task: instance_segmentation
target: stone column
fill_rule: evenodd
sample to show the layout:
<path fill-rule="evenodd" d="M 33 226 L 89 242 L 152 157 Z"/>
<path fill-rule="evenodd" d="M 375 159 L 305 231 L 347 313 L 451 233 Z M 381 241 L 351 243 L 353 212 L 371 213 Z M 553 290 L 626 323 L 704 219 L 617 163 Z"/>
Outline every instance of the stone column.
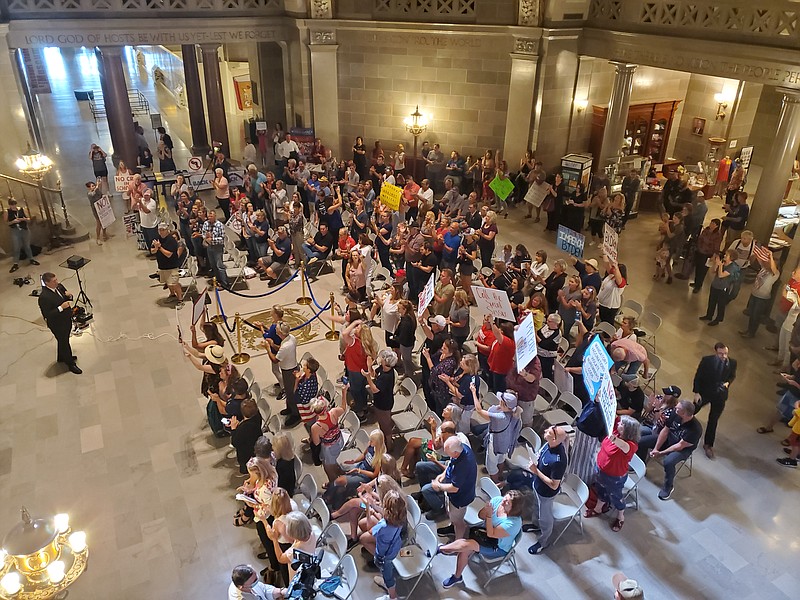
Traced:
<path fill-rule="evenodd" d="M 333 156 L 341 156 L 340 151 L 338 85 L 338 74 L 336 32 L 328 30 L 311 30 L 310 35 L 310 45 L 313 123 L 316 136 L 322 139 L 323 143 L 331 150 Z"/>
<path fill-rule="evenodd" d="M 633 82 L 633 75 L 638 65 L 616 62 L 612 61 L 616 71 L 605 124 L 600 156 L 595 158 L 594 170 L 598 172 L 602 171 L 609 159 L 616 159 L 623 144 L 624 134 L 628 113 Z"/>
<path fill-rule="evenodd" d="M 97 49 L 99 71 L 102 91 L 108 125 L 113 147 L 112 159 L 115 166 L 122 159 L 131 170 L 137 166 L 138 148 L 134 128 L 134 123 L 122 61 L 122 47 L 116 46 L 105 46 Z"/>
<path fill-rule="evenodd" d="M 518 160 L 530 146 L 530 136 L 534 104 L 535 86 L 538 58 L 538 40 L 523 38 L 515 38 L 515 51 L 510 54 L 512 61 L 505 134 L 503 150 L 503 157 L 511 164 Z"/>
<path fill-rule="evenodd" d="M 753 231 L 756 240 L 762 243 L 768 243 L 784 193 L 787 181 L 800 145 L 800 90 L 776 88 L 778 92 L 784 94 L 777 129 L 772 141 L 769 157 L 764 166 L 752 204 L 749 218 L 747 222 L 747 228 Z M 792 257 L 800 251 L 800 244 L 793 244 L 786 264 L 790 270 L 794 268 Z"/>
<path fill-rule="evenodd" d="M 210 151 L 203 100 L 195 44 L 186 44 L 181 46 L 183 60 L 186 89 L 186 96 L 189 114 L 192 143 L 191 151 L 193 156 L 200 156 Z"/>
<path fill-rule="evenodd" d="M 230 156 L 230 150 L 226 116 L 218 54 L 219 44 L 200 44 L 203 56 L 203 66 L 209 122 L 212 142 L 220 142 L 222 146 L 222 151 L 226 156 Z"/>

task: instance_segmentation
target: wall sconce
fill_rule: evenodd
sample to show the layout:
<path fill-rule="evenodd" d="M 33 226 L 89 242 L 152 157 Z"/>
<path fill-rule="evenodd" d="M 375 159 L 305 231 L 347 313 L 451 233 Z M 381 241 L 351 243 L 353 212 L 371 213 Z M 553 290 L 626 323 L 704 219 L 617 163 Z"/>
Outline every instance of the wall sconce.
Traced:
<path fill-rule="evenodd" d="M 725 110 L 727 109 L 729 100 L 726 94 L 722 92 L 714 94 L 714 99 L 717 103 L 717 110 L 715 116 L 715 120 L 723 119 L 727 116 Z"/>
<path fill-rule="evenodd" d="M 583 112 L 588 106 L 588 99 L 584 98 L 582 99 L 575 98 L 573 102 L 574 106 L 578 113 Z"/>

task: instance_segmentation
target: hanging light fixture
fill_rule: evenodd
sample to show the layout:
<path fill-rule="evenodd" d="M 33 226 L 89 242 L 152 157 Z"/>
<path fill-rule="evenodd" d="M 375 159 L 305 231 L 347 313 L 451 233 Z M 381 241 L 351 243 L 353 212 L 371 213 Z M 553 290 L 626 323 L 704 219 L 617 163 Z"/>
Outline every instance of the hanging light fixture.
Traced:
<path fill-rule="evenodd" d="M 86 543 L 86 535 L 83 531 L 72 532 L 69 525 L 69 515 L 59 514 L 47 519 L 33 519 L 26 508 L 21 508 L 21 521 L 4 537 L 0 554 L 0 598 L 11 600 L 35 600 L 47 598 L 66 598 L 67 588 L 85 571 L 88 561 L 88 547 Z"/>

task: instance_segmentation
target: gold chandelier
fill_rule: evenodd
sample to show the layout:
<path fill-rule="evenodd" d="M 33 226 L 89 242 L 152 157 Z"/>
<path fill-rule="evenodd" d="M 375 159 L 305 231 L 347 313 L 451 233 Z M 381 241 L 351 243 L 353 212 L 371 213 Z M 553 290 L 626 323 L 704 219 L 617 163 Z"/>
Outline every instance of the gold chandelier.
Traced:
<path fill-rule="evenodd" d="M 85 532 L 72 531 L 69 526 L 69 515 L 59 514 L 47 519 L 32 518 L 26 508 L 21 508 L 21 521 L 5 536 L 0 553 L 0 598 L 11 600 L 41 600 L 66 597 L 68 587 L 85 571 L 88 560 L 88 549 Z"/>

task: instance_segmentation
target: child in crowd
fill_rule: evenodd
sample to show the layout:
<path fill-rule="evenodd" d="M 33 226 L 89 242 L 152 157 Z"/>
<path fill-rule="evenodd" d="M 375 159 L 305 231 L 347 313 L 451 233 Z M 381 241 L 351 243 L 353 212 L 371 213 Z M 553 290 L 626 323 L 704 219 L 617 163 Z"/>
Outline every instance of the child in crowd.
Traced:
<path fill-rule="evenodd" d="M 503 248 L 503 260 L 506 265 L 507 266 L 511 264 L 514 257 L 513 249 L 511 244 L 506 244 Z"/>

